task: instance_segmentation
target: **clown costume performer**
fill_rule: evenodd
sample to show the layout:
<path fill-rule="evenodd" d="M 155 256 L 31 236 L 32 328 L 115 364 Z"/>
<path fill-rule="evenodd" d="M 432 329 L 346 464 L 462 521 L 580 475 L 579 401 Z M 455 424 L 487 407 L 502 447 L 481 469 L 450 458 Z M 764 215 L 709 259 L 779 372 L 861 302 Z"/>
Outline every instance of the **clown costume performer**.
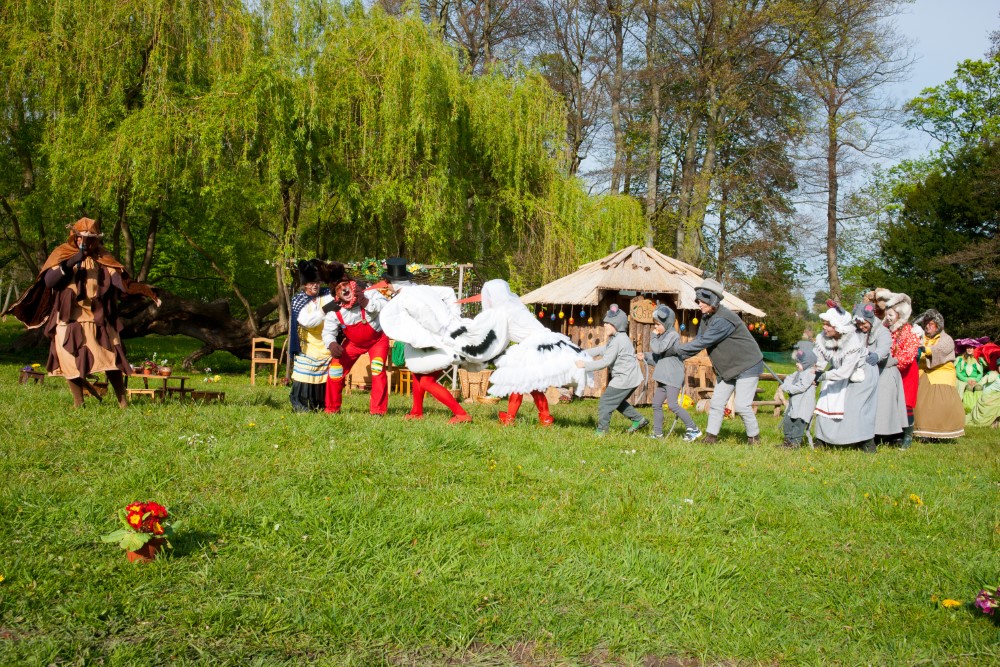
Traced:
<path fill-rule="evenodd" d="M 512 291 L 506 281 L 497 279 L 485 282 L 481 295 L 483 313 L 475 319 L 494 317 L 505 320 L 509 342 L 515 343 L 493 360 L 496 369 L 490 376 L 489 394 L 498 397 L 508 396 L 508 410 L 499 412 L 499 422 L 504 425 L 513 425 L 524 395 L 530 393 L 538 410 L 540 424 L 547 426 L 553 423 L 545 393 L 549 387 L 571 386 L 580 397 L 592 380 L 592 375 L 575 365 L 577 360 L 590 361 L 590 356 L 585 353 L 566 336 L 549 330 L 535 317 Z"/>
<path fill-rule="evenodd" d="M 331 363 L 329 378 L 326 387 L 326 413 L 340 413 L 345 380 L 358 359 L 365 353 L 369 354 L 372 381 L 369 411 L 372 415 L 383 416 L 388 408 L 388 379 L 385 368 L 389 350 L 389 339 L 382 329 L 379 320 L 379 314 L 388 301 L 380 292 L 374 289 L 362 290 L 356 281 L 345 275 L 333 288 L 334 303 L 326 304 L 323 331 L 323 340 L 334 359 Z M 341 334 L 346 341 L 342 346 L 338 341 Z"/>

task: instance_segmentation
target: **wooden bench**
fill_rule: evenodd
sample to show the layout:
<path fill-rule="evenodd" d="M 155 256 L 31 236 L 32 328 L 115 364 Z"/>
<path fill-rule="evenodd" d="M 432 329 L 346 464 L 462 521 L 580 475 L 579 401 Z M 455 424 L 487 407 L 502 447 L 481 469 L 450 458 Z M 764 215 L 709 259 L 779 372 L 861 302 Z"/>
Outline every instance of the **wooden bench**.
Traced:
<path fill-rule="evenodd" d="M 216 402 L 225 403 L 225 392 L 213 391 L 189 390 L 191 399 L 194 401 L 201 401 L 207 403 Z"/>
<path fill-rule="evenodd" d="M 126 391 L 127 397 L 130 402 L 133 397 L 146 396 L 150 397 L 153 401 L 160 400 L 162 401 L 163 392 L 159 389 L 139 388 L 127 388 Z"/>

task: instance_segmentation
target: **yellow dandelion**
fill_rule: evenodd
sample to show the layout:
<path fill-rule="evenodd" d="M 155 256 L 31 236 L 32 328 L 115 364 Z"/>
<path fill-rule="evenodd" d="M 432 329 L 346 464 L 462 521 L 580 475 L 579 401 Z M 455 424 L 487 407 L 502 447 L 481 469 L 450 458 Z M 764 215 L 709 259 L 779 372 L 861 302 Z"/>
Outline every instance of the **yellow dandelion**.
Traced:
<path fill-rule="evenodd" d="M 865 499 L 867 499 L 871 496 L 870 495 L 869 493 L 865 493 L 864 496 Z"/>
<path fill-rule="evenodd" d="M 5 579 L 4 575 L 0 574 L 0 583 L 2 583 Z"/>
<path fill-rule="evenodd" d="M 940 604 L 946 608 L 957 608 L 961 606 L 961 601 L 952 599 L 944 599 Z"/>
<path fill-rule="evenodd" d="M 248 425 L 248 427 L 255 427 L 256 425 L 256 423 L 254 422 L 249 422 Z"/>
<path fill-rule="evenodd" d="M 909 499 L 914 503 L 919 506 L 924 504 L 921 498 L 916 494 L 910 494 Z"/>

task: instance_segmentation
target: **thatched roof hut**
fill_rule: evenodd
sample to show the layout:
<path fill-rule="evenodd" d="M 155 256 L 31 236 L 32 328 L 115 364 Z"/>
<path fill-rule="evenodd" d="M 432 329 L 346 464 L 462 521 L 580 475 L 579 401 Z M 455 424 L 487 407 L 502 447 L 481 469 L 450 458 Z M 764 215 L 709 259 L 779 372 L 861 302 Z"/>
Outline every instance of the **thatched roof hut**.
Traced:
<path fill-rule="evenodd" d="M 546 325 L 565 334 L 585 349 L 603 343 L 601 320 L 613 302 L 630 314 L 630 335 L 638 351 L 646 351 L 652 330 L 651 306 L 663 302 L 675 310 L 682 341 L 695 336 L 700 311 L 695 301 L 695 287 L 703 281 L 703 270 L 665 255 L 650 247 L 630 246 L 600 259 L 581 266 L 576 272 L 558 279 L 522 296 L 521 301 L 535 307 Z M 764 318 L 765 313 L 726 291 L 723 304 L 734 312 L 754 318 Z M 710 376 L 715 378 L 704 353 L 687 362 L 689 378 Z M 631 400 L 637 404 L 650 404 L 655 385 L 652 378 L 652 369 L 648 369 L 646 385 L 638 389 Z M 587 395 L 600 395 L 606 383 L 606 371 L 601 371 L 596 379 L 598 387 Z M 697 394 L 697 383 L 685 388 L 694 399 L 701 398 Z"/>
<path fill-rule="evenodd" d="M 545 285 L 521 297 L 524 304 L 558 304 L 599 305 L 604 292 L 625 290 L 643 294 L 674 295 L 673 306 L 676 310 L 697 310 L 694 288 L 702 282 L 704 272 L 700 269 L 665 255 L 650 247 L 630 246 L 598 260 L 583 265 L 575 272 Z M 735 312 L 759 318 L 765 317 L 765 313 L 726 291 L 723 305 Z"/>

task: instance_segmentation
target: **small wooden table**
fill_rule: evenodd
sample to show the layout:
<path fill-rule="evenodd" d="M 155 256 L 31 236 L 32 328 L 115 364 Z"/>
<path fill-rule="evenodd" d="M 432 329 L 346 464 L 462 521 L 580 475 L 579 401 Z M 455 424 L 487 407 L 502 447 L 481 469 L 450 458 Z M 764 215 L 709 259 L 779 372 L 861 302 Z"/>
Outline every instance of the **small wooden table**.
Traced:
<path fill-rule="evenodd" d="M 21 369 L 19 377 L 18 384 L 25 384 L 32 383 L 37 384 L 44 384 L 46 373 L 32 370 Z"/>
<path fill-rule="evenodd" d="M 146 394 L 150 391 L 159 391 L 163 397 L 179 394 L 181 399 L 189 396 L 195 390 L 185 385 L 190 376 L 172 374 L 168 376 L 139 374 L 130 377 L 141 378 L 143 382 L 143 390 L 129 390 L 130 396 L 133 392 L 139 394 Z M 159 380 L 163 385 L 160 389 L 150 390 L 150 380 Z M 171 382 L 177 382 L 180 386 L 171 386 Z"/>

